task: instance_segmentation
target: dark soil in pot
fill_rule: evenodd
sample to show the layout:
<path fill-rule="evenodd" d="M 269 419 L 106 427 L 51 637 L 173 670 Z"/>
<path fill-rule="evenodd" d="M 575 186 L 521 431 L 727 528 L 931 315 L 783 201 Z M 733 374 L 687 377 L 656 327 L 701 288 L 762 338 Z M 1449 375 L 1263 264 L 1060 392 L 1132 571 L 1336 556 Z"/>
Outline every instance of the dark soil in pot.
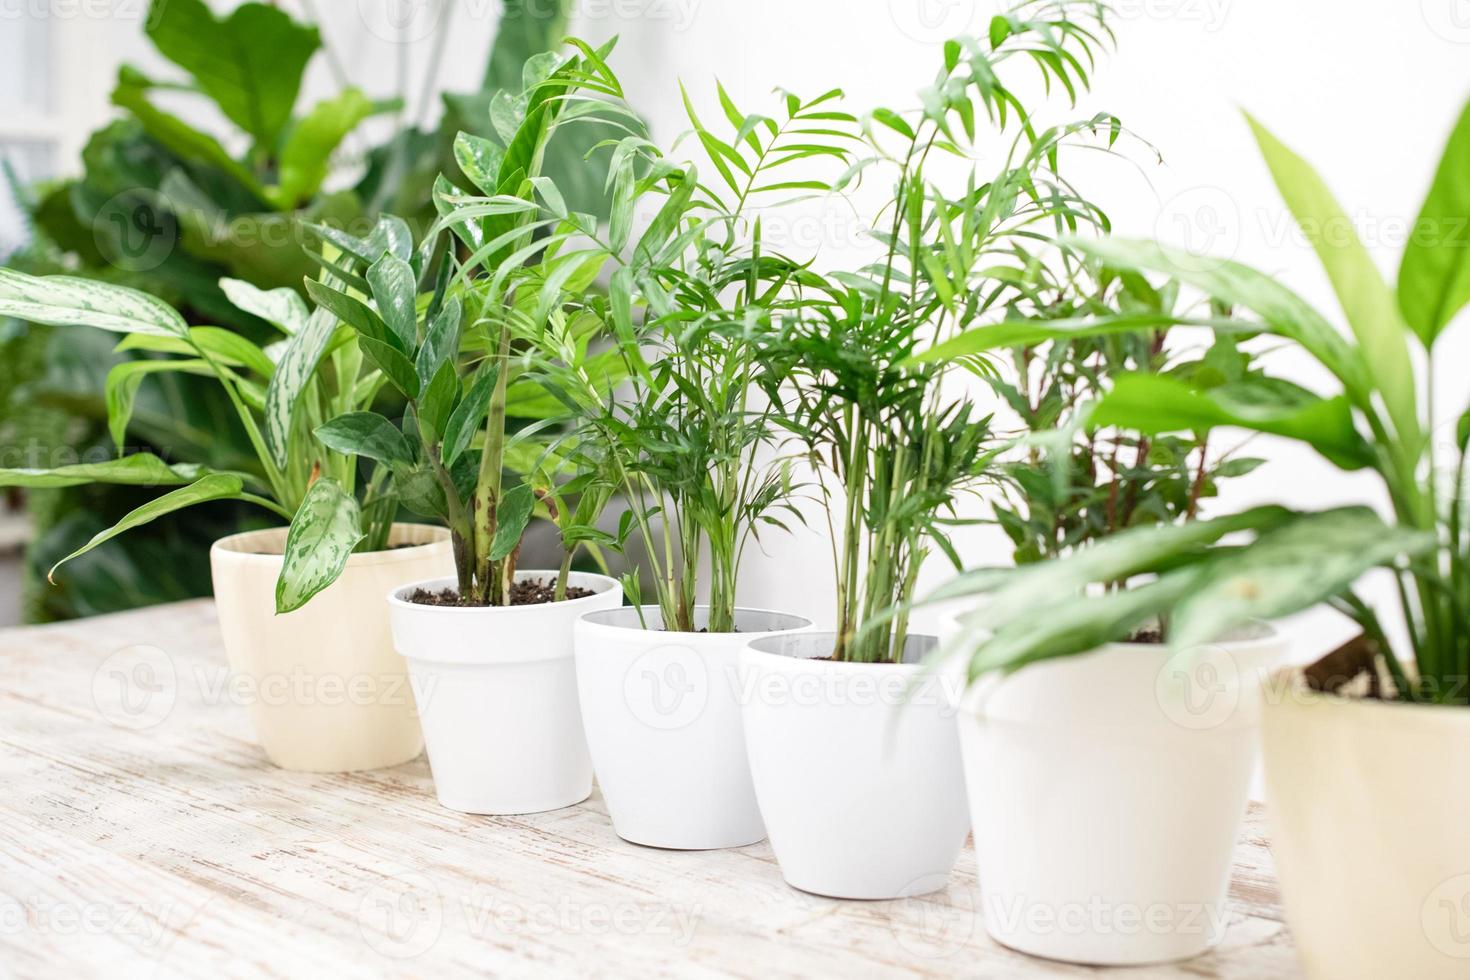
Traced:
<path fill-rule="evenodd" d="M 512 584 L 509 605 L 517 606 L 545 604 L 557 601 L 555 597 L 555 583 L 537 579 L 519 581 Z M 418 588 L 407 597 L 407 601 L 416 604 L 447 607 L 465 607 L 471 605 L 462 601 L 457 589 L 447 588 L 436 591 Z M 569 585 L 564 599 L 569 600 L 589 597 L 595 594 L 592 590 Z"/>

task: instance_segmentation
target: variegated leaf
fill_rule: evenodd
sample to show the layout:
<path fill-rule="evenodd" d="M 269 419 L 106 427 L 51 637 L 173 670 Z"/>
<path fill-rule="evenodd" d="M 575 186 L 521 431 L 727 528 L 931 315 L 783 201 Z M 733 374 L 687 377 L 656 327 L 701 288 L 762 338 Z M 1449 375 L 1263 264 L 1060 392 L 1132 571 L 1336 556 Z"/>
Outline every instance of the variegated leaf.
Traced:
<path fill-rule="evenodd" d="M 62 488 L 97 483 L 137 486 L 175 486 L 193 482 L 209 471 L 198 464 L 168 464 L 152 453 L 139 453 L 123 458 L 101 462 L 72 464 L 49 469 L 29 468 L 0 469 L 0 487 L 20 487 L 36 489 Z"/>
<path fill-rule="evenodd" d="M 359 504 L 333 480 L 324 478 L 316 481 L 307 492 L 291 523 L 284 551 L 284 562 L 276 589 L 276 614 L 286 613 L 298 609 L 339 577 L 353 550 L 363 537 Z"/>
<path fill-rule="evenodd" d="M 264 290 L 242 280 L 221 277 L 219 286 L 233 305 L 272 324 L 288 334 L 295 334 L 305 326 L 309 313 L 305 303 L 296 291 L 287 287 Z"/>
<path fill-rule="evenodd" d="M 143 333 L 187 337 L 187 325 L 178 312 L 158 298 L 129 288 L 91 280 L 65 276 L 34 277 L 8 269 L 0 269 L 0 314 L 33 322 L 64 326 L 83 325 L 120 333 Z"/>
<path fill-rule="evenodd" d="M 335 330 L 336 318 L 330 311 L 319 309 L 309 317 L 304 327 L 288 341 L 267 389 L 265 408 L 265 434 L 275 465 L 284 468 L 287 463 L 287 450 L 293 417 L 302 392 L 306 389 Z"/>

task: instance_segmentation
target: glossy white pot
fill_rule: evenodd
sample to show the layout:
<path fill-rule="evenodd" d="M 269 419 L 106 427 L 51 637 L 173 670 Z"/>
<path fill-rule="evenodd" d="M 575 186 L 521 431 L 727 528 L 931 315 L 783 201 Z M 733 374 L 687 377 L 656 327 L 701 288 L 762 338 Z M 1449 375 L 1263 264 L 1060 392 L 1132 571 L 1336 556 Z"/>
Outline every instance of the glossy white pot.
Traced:
<path fill-rule="evenodd" d="M 389 550 L 350 555 L 341 577 L 299 609 L 279 616 L 275 612 L 275 588 L 283 563 L 286 527 L 239 533 L 215 542 L 210 552 L 213 587 L 224 647 L 234 677 L 229 691 L 246 704 L 256 733 L 271 763 L 291 771 L 336 772 L 383 768 L 407 762 L 422 753 L 423 741 L 405 662 L 394 650 L 381 597 L 387 589 L 407 581 L 445 574 L 454 568 L 448 531 L 427 525 L 401 524 L 392 527 Z"/>
<path fill-rule="evenodd" d="M 1263 728 L 1270 837 L 1289 925 L 1307 976 L 1315 980 L 1375 980 L 1386 977 L 1445 980 L 1470 976 L 1470 835 L 1465 826 L 1470 809 L 1470 784 L 1463 759 L 1470 746 L 1470 712 L 1463 707 L 1411 705 L 1347 699 L 1298 690 L 1285 672 L 1272 679 Z"/>
<path fill-rule="evenodd" d="M 606 576 L 573 572 L 568 585 L 594 591 L 592 596 L 536 605 L 467 608 L 420 605 L 405 600 L 417 588 L 437 590 L 456 586 L 452 578 L 413 583 L 389 592 L 388 601 L 394 644 L 408 661 L 419 705 L 425 741 L 439 803 L 450 809 L 477 814 L 513 814 L 537 812 L 571 806 L 591 795 L 592 771 L 578 708 L 572 638 L 573 623 L 583 612 L 616 607 L 622 602 L 621 585 Z M 519 571 L 515 579 L 554 580 L 557 572 Z"/>
<path fill-rule="evenodd" d="M 964 697 L 960 725 L 984 916 L 990 936 L 1010 948 L 1051 959 L 1092 964 L 1142 964 L 1190 958 L 1220 942 L 1228 920 L 1225 891 L 1257 757 L 1261 684 L 1270 665 L 1284 654 L 1285 643 L 1275 630 L 1260 625 L 1238 638 L 1171 657 L 1161 645 L 1109 644 L 1089 654 L 1034 663 L 1005 678 L 983 680 Z"/>
<path fill-rule="evenodd" d="M 733 633 L 666 632 L 657 606 L 645 606 L 642 611 L 630 607 L 586 613 L 575 624 L 577 679 L 582 716 L 595 773 L 616 832 L 630 842 L 663 848 L 702 849 L 737 847 L 755 843 L 766 836 L 752 785 L 741 720 L 740 652 L 750 640 L 810 628 L 810 620 L 777 612 L 737 609 Z M 708 607 L 696 608 L 696 627 L 708 625 Z"/>
<path fill-rule="evenodd" d="M 887 899 L 927 893 L 944 887 L 966 837 L 968 822 L 951 696 L 938 675 L 921 675 L 919 659 L 937 645 L 933 637 L 910 636 L 904 665 L 820 661 L 833 651 L 833 633 L 811 632 L 753 640 L 741 654 L 747 695 L 742 712 L 755 791 L 773 850 L 786 882 L 802 890 L 836 898 Z"/>

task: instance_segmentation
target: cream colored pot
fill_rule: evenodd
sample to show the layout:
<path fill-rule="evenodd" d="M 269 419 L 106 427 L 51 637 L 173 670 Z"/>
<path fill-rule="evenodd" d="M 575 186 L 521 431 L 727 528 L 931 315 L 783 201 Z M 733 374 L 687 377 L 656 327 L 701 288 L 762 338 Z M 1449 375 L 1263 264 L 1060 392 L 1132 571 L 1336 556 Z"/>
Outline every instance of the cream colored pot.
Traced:
<path fill-rule="evenodd" d="M 340 578 L 297 611 L 275 615 L 275 591 L 287 530 L 280 528 L 238 534 L 216 541 L 211 550 L 212 579 L 223 640 L 233 677 L 229 685 L 216 688 L 224 699 L 247 706 L 257 735 L 271 762 L 287 770 L 339 772 L 392 767 L 419 756 L 424 745 L 405 660 L 394 650 L 383 594 L 399 584 L 453 574 L 452 548 L 447 530 L 425 525 L 395 524 L 387 551 L 351 555 Z"/>
<path fill-rule="evenodd" d="M 1290 926 L 1308 977 L 1326 980 L 1378 980 L 1385 977 L 1460 980 L 1470 975 L 1470 782 L 1466 777 L 1464 754 L 1470 747 L 1470 709 L 1349 700 L 1295 689 L 1290 672 L 1274 676 L 1263 715 L 1264 755 L 1272 845 Z"/>

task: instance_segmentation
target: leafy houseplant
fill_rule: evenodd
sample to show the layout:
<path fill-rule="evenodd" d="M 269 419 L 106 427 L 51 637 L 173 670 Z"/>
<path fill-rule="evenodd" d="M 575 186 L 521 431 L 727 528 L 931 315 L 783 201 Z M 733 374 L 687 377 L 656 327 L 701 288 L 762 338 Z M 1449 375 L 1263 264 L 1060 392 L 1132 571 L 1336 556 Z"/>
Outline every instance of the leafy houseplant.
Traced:
<path fill-rule="evenodd" d="M 311 314 L 293 289 L 262 290 L 235 279 L 221 284 L 234 303 L 276 327 L 283 339 L 264 348 L 222 327 L 192 327 L 163 301 L 128 288 L 67 276 L 35 277 L 0 269 L 0 312 L 43 324 L 92 327 L 124 334 L 123 347 L 159 355 L 121 363 L 110 372 L 106 392 L 110 428 L 121 447 L 140 382 L 151 373 L 186 372 L 211 378 L 222 389 L 258 456 L 260 475 L 166 462 L 152 453 L 135 453 L 106 461 L 40 469 L 0 469 L 0 485 L 45 488 L 97 483 L 143 487 L 176 487 L 144 503 L 63 560 L 71 560 L 121 534 L 179 510 L 214 500 L 239 500 L 290 521 L 290 528 L 233 535 L 216 543 L 211 558 L 226 648 L 235 669 L 259 679 L 296 668 L 313 677 L 371 671 L 386 679 L 404 672 L 383 635 L 383 616 L 373 614 L 381 577 L 443 568 L 450 557 L 446 535 L 394 522 L 400 500 L 397 476 L 391 463 L 377 463 L 360 479 L 359 464 L 375 456 L 337 449 L 325 415 L 370 406 L 384 383 L 381 371 L 365 368 L 361 338 L 325 310 Z M 398 764 L 422 751 L 410 699 L 366 703 L 305 701 L 252 706 L 258 732 L 271 759 L 288 768 L 335 771 Z M 385 218 L 372 237 L 383 252 L 408 255 L 411 245 L 404 224 Z M 298 613 L 311 599 L 326 590 L 330 598 Z"/>
<path fill-rule="evenodd" d="M 448 110 L 437 132 L 412 128 L 435 94 L 437 59 L 411 92 L 405 75 L 396 99 L 373 101 L 352 84 L 316 27 L 296 23 L 273 4 L 245 3 L 218 17 L 200 0 L 160 1 L 149 8 L 145 34 L 182 79 L 151 78 L 132 66 L 123 67 L 112 97 L 122 116 L 93 134 L 80 159 L 78 176 L 16 190 L 34 230 L 34 244 L 6 261 L 15 270 L 35 275 L 63 273 L 140 289 L 174 306 L 187 321 L 230 329 L 261 345 L 272 339 L 273 330 L 257 316 L 232 304 L 218 284 L 223 279 L 243 280 L 261 289 L 300 288 L 317 267 L 302 246 L 309 223 L 324 222 L 367 238 L 381 212 L 401 214 L 420 231 L 433 220 L 432 182 L 441 167 L 456 169 L 451 146 L 458 128 L 489 128 L 489 105 L 498 92 L 519 92 L 522 62 L 559 41 L 565 18 L 560 6 L 508 0 L 479 92 L 445 95 Z M 254 518 L 251 506 L 214 503 L 182 520 L 167 517 L 60 570 L 57 587 L 41 589 L 32 604 L 50 618 L 201 594 L 202 575 L 148 557 L 207 541 Z M 186 373 L 156 373 L 138 391 L 127 444 L 207 467 L 264 473 L 222 390 Z M 101 460 L 107 454 L 103 378 L 112 365 L 141 355 L 108 349 L 101 336 L 71 335 L 69 344 L 53 343 L 41 370 L 20 378 L 16 393 L 46 409 L 55 423 L 37 429 L 26 455 L 40 459 Z M 143 501 L 134 490 L 93 486 L 29 492 L 37 527 L 28 557 L 41 571 Z M 599 136 L 589 131 L 585 139 L 564 139 L 548 149 L 554 171 L 584 170 L 584 180 L 599 180 L 598 166 L 582 157 Z M 341 91 L 311 106 L 297 107 L 304 70 L 322 52 Z M 201 129 L 170 112 L 164 100 L 176 89 L 218 111 L 229 132 Z M 390 115 L 399 129 L 384 145 L 368 148 L 357 125 L 371 116 Z M 47 327 L 13 324 L 46 342 Z M 59 429 L 66 439 L 38 438 Z"/>
<path fill-rule="evenodd" d="M 1290 920 L 1311 975 L 1372 977 L 1392 968 L 1428 977 L 1458 974 L 1449 925 L 1425 914 L 1469 857 L 1453 816 L 1465 803 L 1460 787 L 1431 775 L 1443 746 L 1466 736 L 1463 711 L 1470 665 L 1465 636 L 1464 469 L 1470 425 L 1457 419 L 1452 438 L 1440 439 L 1433 398 L 1436 342 L 1468 301 L 1462 228 L 1470 210 L 1465 164 L 1470 150 L 1470 109 L 1453 130 L 1400 265 L 1397 290 L 1387 285 L 1338 202 L 1311 166 L 1252 119 L 1251 126 L 1280 193 L 1320 259 L 1349 323 L 1351 340 L 1285 285 L 1234 261 L 1208 263 L 1152 243 L 1115 241 L 1079 245 L 1117 269 L 1160 269 L 1252 315 L 1245 327 L 1285 338 L 1307 351 L 1342 387 L 1327 398 L 1294 392 L 1240 406 L 1175 380 L 1124 377 L 1097 408 L 1105 418 L 1147 434 L 1228 425 L 1304 442 L 1334 466 L 1378 474 L 1392 509 L 1391 523 L 1362 506 L 1304 513 L 1269 506 L 1183 528 L 1130 532 L 1061 564 L 1051 574 L 1048 617 L 1056 617 L 1059 589 L 1106 577 L 1154 576 L 1130 608 L 1079 598 L 1060 611 L 1079 635 L 1117 635 L 1164 607 L 1170 610 L 1169 642 L 1179 650 L 1210 641 L 1238 624 L 1290 614 L 1325 601 L 1358 623 L 1360 636 L 1307 671 L 1277 675 L 1264 711 L 1267 779 L 1275 829 L 1273 838 Z M 1355 590 L 1358 579 L 1374 566 L 1386 566 L 1395 580 L 1409 656 L 1403 656 L 1378 611 Z M 1014 666 L 1040 653 L 1028 643 L 1001 644 L 980 644 L 971 669 Z M 1344 857 L 1353 842 L 1385 825 L 1416 826 L 1416 833 L 1386 838 L 1381 848 Z M 1029 585 L 1021 575 L 991 584 L 998 604 L 1015 604 Z M 1020 603 L 1017 631 L 1040 619 L 1034 597 Z M 1416 339 L 1428 355 L 1422 379 L 1409 349 Z M 1352 896 L 1376 894 L 1371 911 Z M 1059 647 L 1064 654 L 1079 642 L 1069 636 Z"/>
<path fill-rule="evenodd" d="M 889 898 L 942 888 L 965 837 L 965 805 L 959 786 L 959 746 L 936 679 L 923 681 L 922 707 L 896 714 L 934 638 L 910 634 L 905 613 L 889 620 L 886 611 L 911 597 L 923 559 L 932 546 L 959 563 L 945 530 L 958 497 L 985 478 L 1000 447 L 976 402 L 940 383 L 953 364 L 918 360 L 918 349 L 1004 315 L 1047 317 L 1030 282 L 1038 275 L 1066 279 L 1066 269 L 1037 273 L 1039 247 L 1056 234 L 1098 226 L 1106 220 L 1058 171 L 1065 146 L 1096 134 L 1110 146 L 1122 127 L 1105 113 L 1075 124 L 1043 128 L 1004 78 L 1019 58 L 1073 94 L 1090 82 L 1084 67 L 1107 35 L 1104 8 L 1097 4 L 1032 2 L 994 18 L 987 37 L 947 42 L 943 67 L 912 113 L 880 108 L 865 116 L 851 174 L 892 174 L 894 193 L 874 223 L 880 258 L 856 272 L 801 271 L 783 313 L 783 333 L 764 352 L 776 376 L 791 379 L 770 396 L 783 399 L 780 423 L 843 492 L 829 495 L 838 594 L 835 631 L 748 644 L 741 663 L 763 683 L 791 691 L 816 678 L 844 692 L 849 686 L 898 684 L 893 698 L 828 697 L 813 706 L 795 698 L 758 698 L 745 705 L 745 724 L 757 794 L 783 874 L 797 888 L 840 897 Z M 981 123 L 988 120 L 1007 136 L 1000 161 L 981 163 Z M 855 819 L 852 799 L 886 801 Z"/>

